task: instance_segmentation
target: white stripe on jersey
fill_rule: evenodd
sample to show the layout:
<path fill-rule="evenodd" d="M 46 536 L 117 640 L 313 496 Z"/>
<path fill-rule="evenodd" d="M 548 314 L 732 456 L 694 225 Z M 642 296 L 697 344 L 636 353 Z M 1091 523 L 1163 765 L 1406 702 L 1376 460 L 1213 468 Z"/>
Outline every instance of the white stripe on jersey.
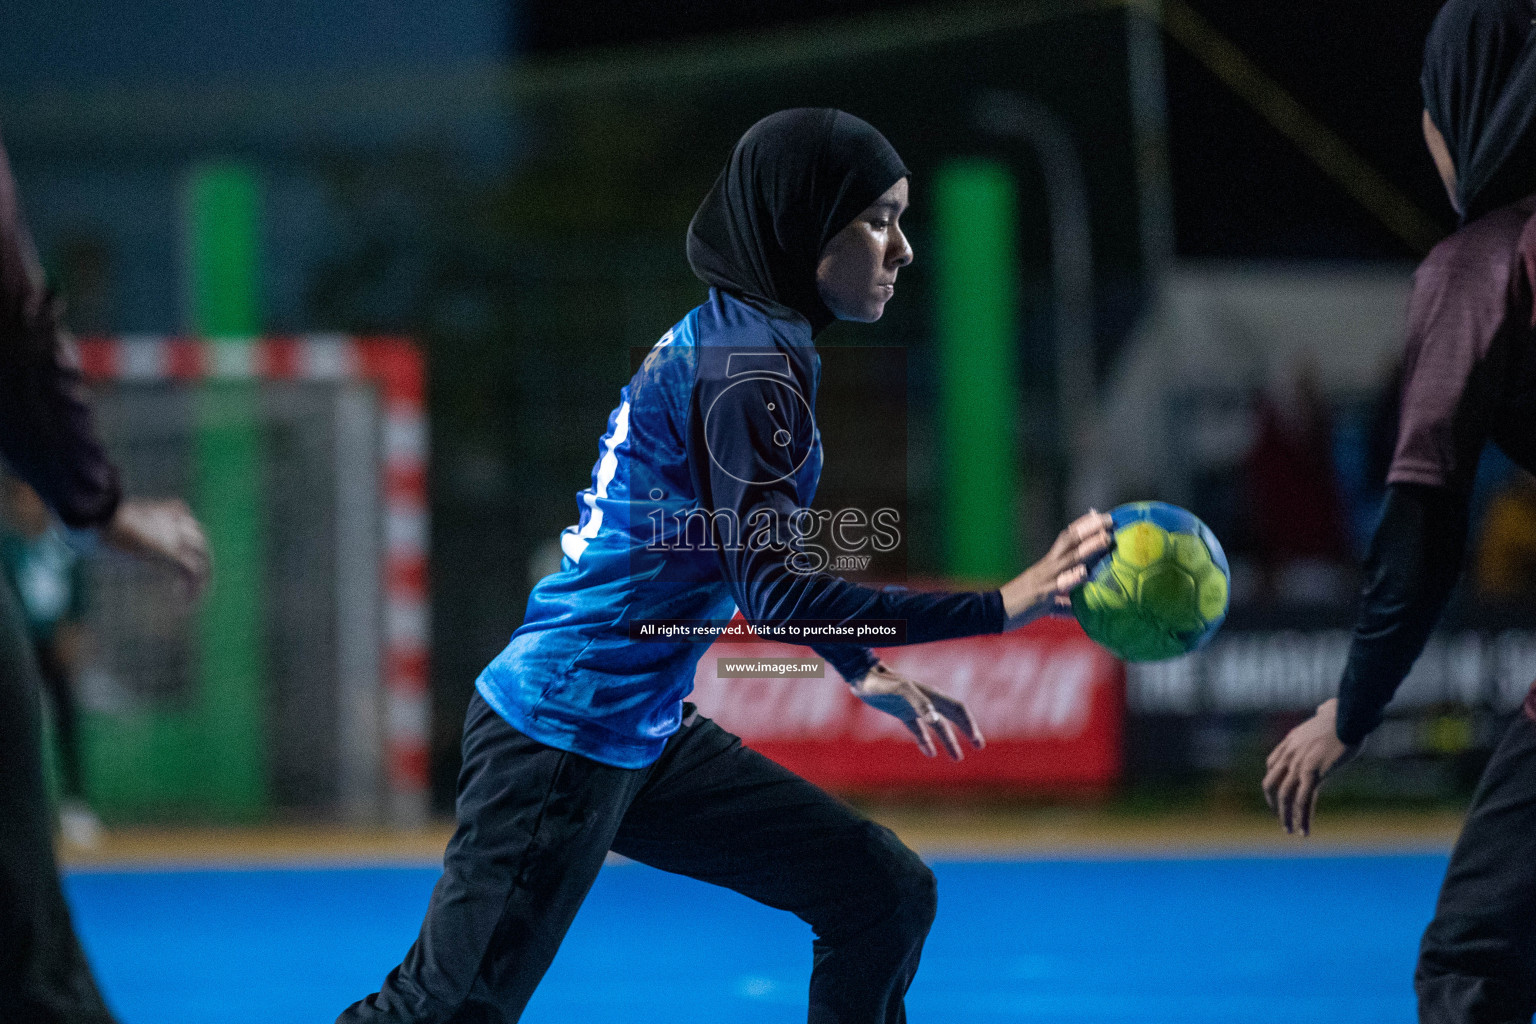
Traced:
<path fill-rule="evenodd" d="M 596 503 L 596 499 L 607 497 L 607 489 L 617 469 L 616 448 L 627 439 L 630 404 L 626 401 L 621 403 L 617 416 L 613 434 L 605 440 L 604 449 L 599 461 L 595 492 L 583 492 L 581 497 L 591 511 L 586 525 L 579 529 L 574 526 L 566 528 L 561 535 L 561 548 L 565 555 L 578 563 L 589 542 L 601 528 L 603 511 Z M 675 340 L 675 330 L 668 330 L 653 347 L 652 352 L 669 345 Z"/>
<path fill-rule="evenodd" d="M 591 510 L 586 524 L 579 529 L 571 527 L 561 532 L 561 546 L 565 555 L 578 562 L 591 539 L 596 536 L 601 527 L 603 519 L 603 510 L 597 503 L 597 499 L 606 499 L 609 486 L 617 470 L 618 460 L 616 449 L 627 439 L 630 409 L 629 401 L 624 401 L 617 412 L 614 429 L 611 435 L 605 440 L 604 449 L 599 461 L 595 490 L 582 493 L 581 498 Z"/>

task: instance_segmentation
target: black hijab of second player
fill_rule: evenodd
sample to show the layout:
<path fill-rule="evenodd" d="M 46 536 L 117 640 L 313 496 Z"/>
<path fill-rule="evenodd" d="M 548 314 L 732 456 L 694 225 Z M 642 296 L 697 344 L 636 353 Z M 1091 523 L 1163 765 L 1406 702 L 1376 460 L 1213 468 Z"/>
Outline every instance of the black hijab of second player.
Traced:
<path fill-rule="evenodd" d="M 827 243 L 900 179 L 911 175 L 891 145 L 877 129 L 853 115 L 830 108 L 796 108 L 772 114 L 753 125 L 737 143 L 728 162 L 691 220 L 687 238 L 687 256 L 694 273 L 706 283 L 736 294 L 775 312 L 786 307 L 810 321 L 813 336 L 835 319 L 816 289 L 816 267 Z"/>
<path fill-rule="evenodd" d="M 1536 4 L 1531 0 L 1449 0 L 1437 15 L 1426 41 L 1421 87 L 1426 110 L 1444 138 L 1457 174 L 1457 199 L 1464 224 L 1536 191 Z"/>

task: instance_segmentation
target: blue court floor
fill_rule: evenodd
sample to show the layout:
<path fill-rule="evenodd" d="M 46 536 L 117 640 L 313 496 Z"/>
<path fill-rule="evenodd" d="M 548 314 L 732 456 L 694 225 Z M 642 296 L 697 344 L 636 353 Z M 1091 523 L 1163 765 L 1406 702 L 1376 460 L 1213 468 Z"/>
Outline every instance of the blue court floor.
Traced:
<path fill-rule="evenodd" d="M 1446 858 L 1432 855 L 948 862 L 937 863 L 941 908 L 907 1006 L 913 1022 L 1052 1022 L 1396 1024 L 1414 1019 L 1411 977 L 1417 939 L 1430 914 Z M 329 1021 L 349 1002 L 373 990 L 413 939 L 437 871 L 424 868 L 83 871 L 67 878 L 79 930 L 122 1024 L 280 1024 Z M 629 863 L 605 869 L 524 1020 L 565 1023 L 802 1022 L 811 951 L 809 930 L 795 919 L 719 889 Z"/>

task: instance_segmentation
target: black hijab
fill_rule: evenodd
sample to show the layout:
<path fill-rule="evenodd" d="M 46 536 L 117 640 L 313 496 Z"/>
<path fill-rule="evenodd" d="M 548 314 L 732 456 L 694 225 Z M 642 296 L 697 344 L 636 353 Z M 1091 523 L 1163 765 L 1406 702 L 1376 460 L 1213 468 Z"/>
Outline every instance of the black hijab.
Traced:
<path fill-rule="evenodd" d="M 855 116 L 831 108 L 797 108 L 772 114 L 753 125 L 737 143 L 727 164 L 692 219 L 687 235 L 687 256 L 694 273 L 707 284 L 745 296 L 769 307 L 787 307 L 810 321 L 814 335 L 835 319 L 820 298 L 815 283 L 816 267 L 825 244 L 899 180 L 910 175 L 892 146 L 876 129 Z"/>
<path fill-rule="evenodd" d="M 1457 198 L 1464 223 L 1536 191 L 1536 48 L 1536 8 L 1531 0 L 1449 0 L 1437 15 L 1427 39 L 1421 83 L 1426 111 L 1444 138 L 1457 174 Z"/>

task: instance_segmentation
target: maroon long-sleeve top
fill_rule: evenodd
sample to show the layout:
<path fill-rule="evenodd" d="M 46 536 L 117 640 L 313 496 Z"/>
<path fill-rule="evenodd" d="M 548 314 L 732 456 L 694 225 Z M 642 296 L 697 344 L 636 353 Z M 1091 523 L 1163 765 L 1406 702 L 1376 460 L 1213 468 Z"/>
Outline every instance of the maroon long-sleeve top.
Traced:
<path fill-rule="evenodd" d="M 15 473 L 32 486 L 68 526 L 80 527 L 100 526 L 110 520 L 121 497 L 119 475 L 105 453 L 88 404 L 75 346 L 61 322 L 61 301 L 46 287 L 31 237 L 21 217 L 14 178 L 3 146 L 0 142 L 0 453 Z"/>

